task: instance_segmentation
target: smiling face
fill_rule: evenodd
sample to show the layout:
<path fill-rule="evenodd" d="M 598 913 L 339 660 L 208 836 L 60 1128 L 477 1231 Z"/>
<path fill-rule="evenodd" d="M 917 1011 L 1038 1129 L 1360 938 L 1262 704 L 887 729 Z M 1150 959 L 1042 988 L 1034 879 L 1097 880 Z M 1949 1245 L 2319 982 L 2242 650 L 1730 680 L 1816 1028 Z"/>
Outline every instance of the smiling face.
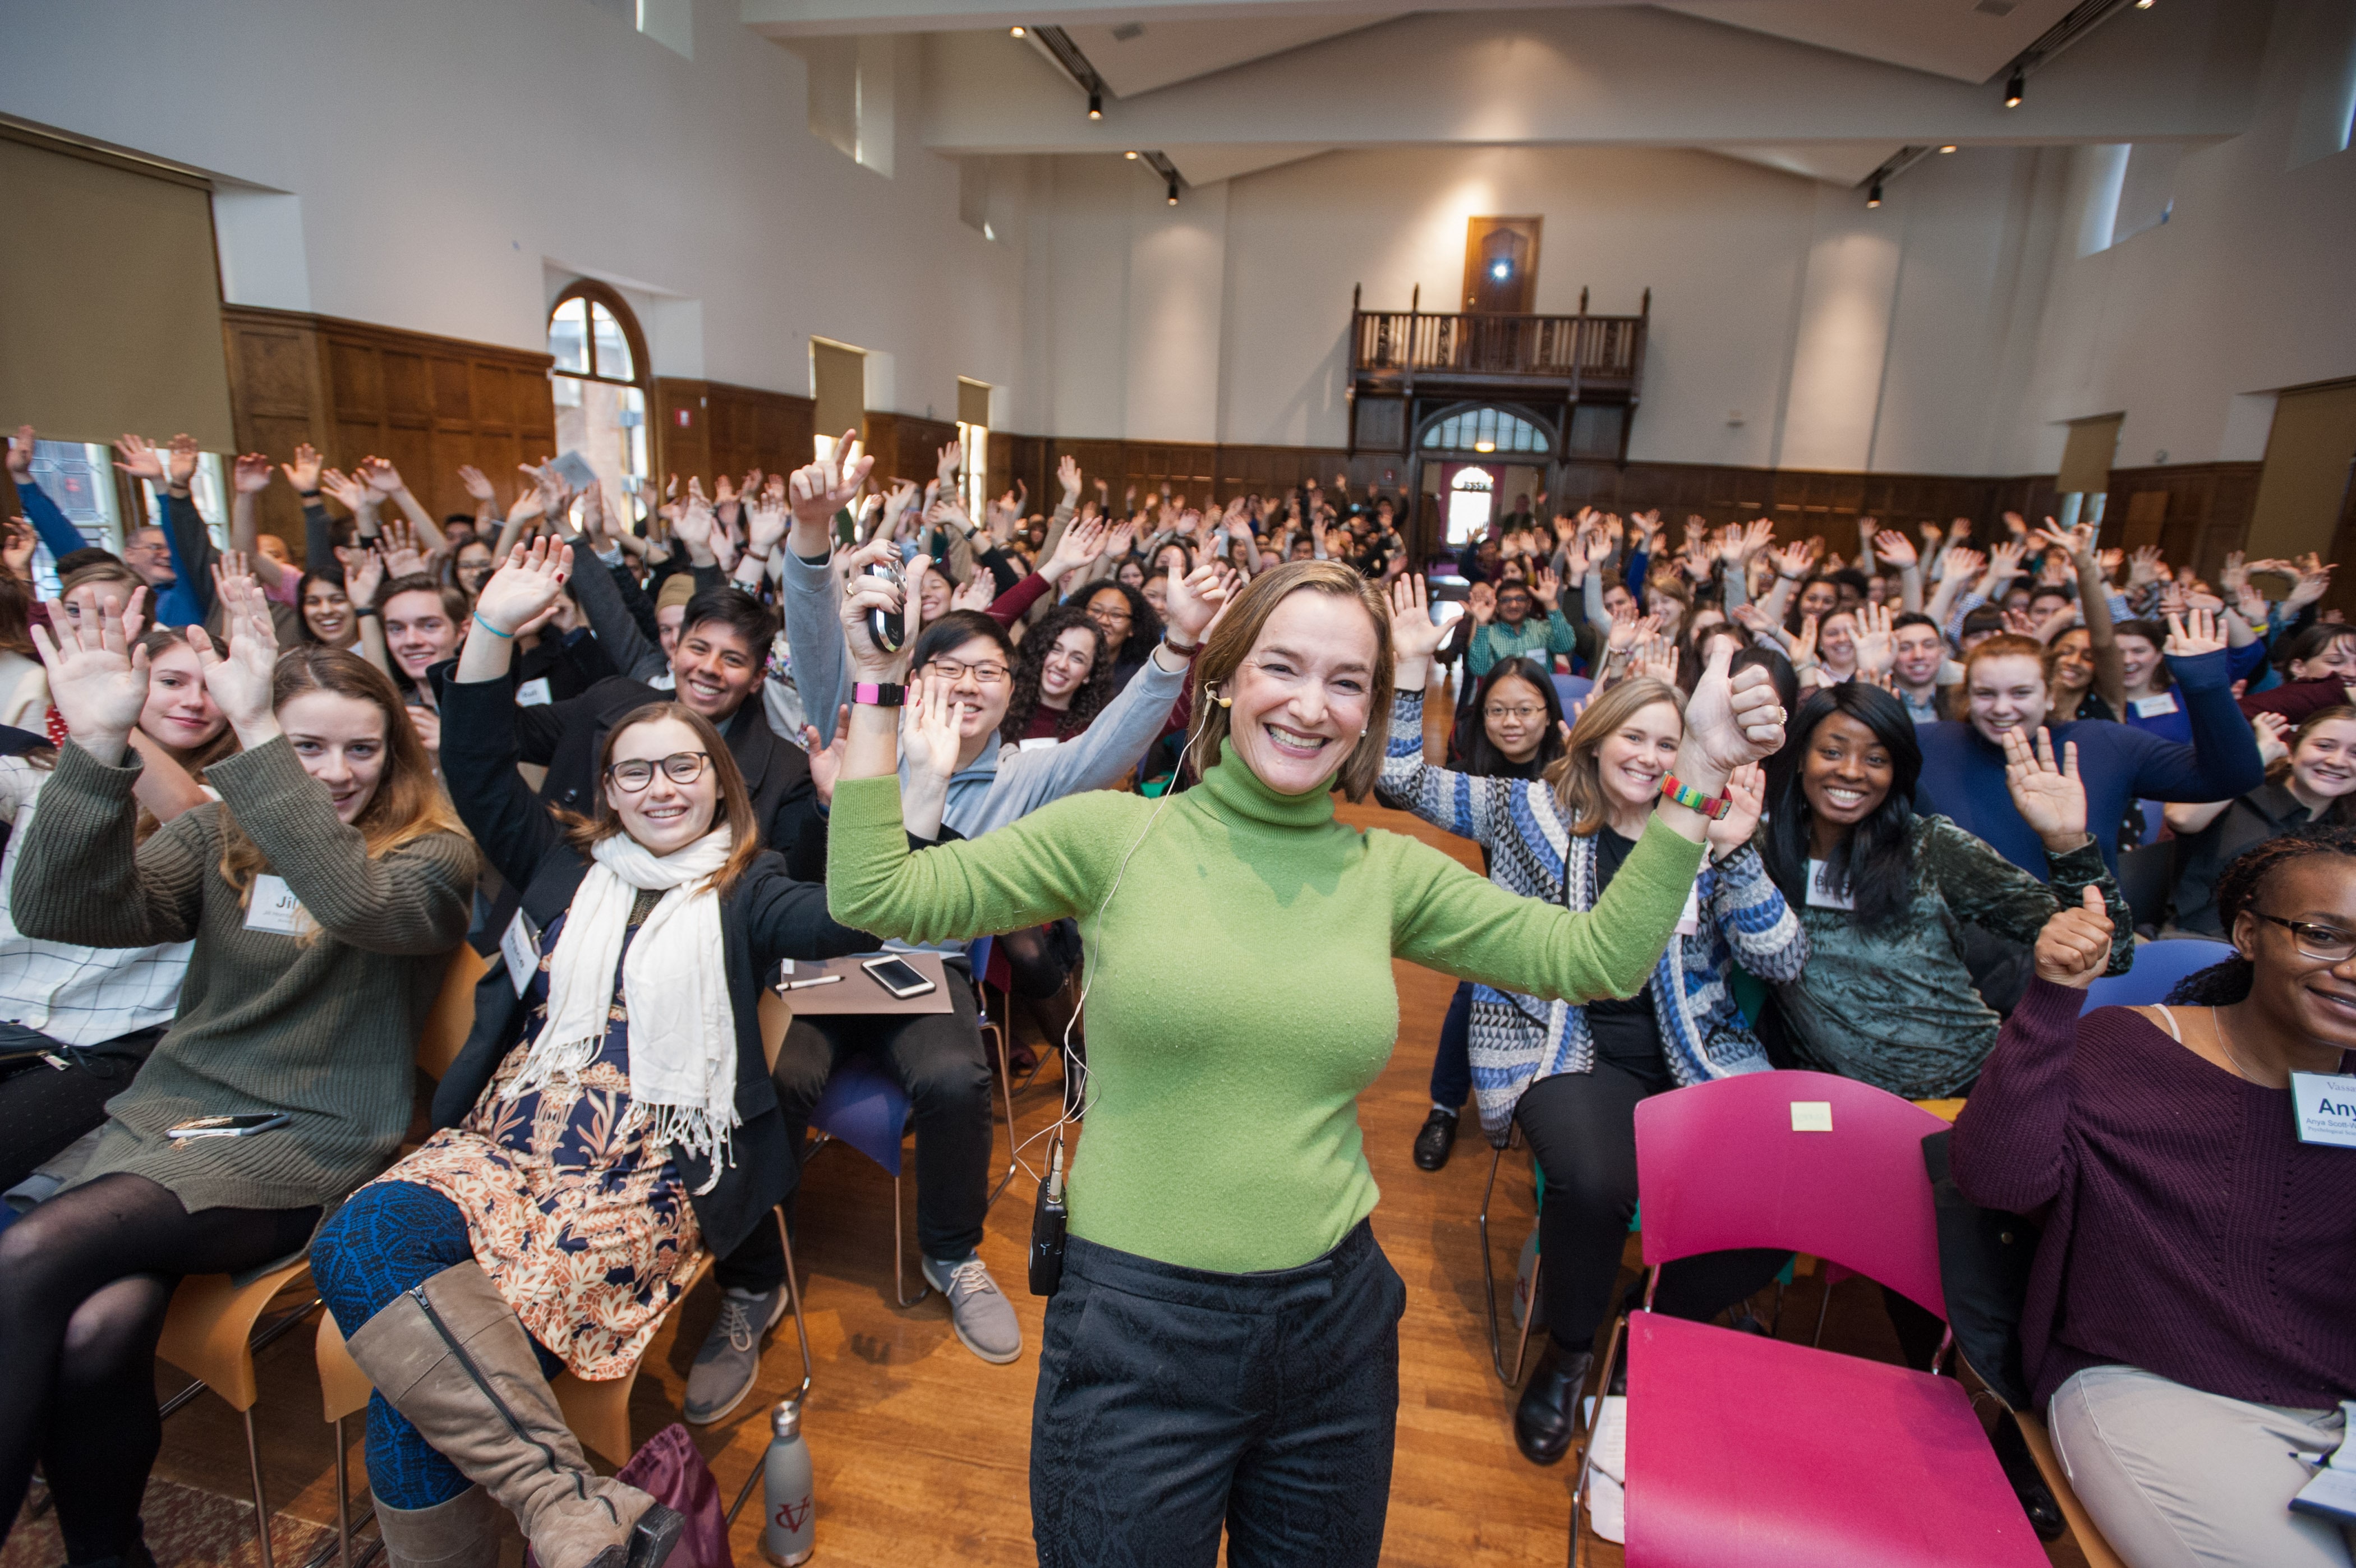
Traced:
<path fill-rule="evenodd" d="M 318 577 L 305 585 L 300 607 L 305 626 L 323 644 L 335 649 L 349 648 L 353 635 L 352 606 L 343 587 L 332 580 Z"/>
<path fill-rule="evenodd" d="M 683 630 L 670 659 L 678 700 L 717 725 L 723 724 L 747 698 L 761 677 L 760 653 L 747 646 L 743 637 L 726 620 L 708 619 Z"/>
<path fill-rule="evenodd" d="M 1128 596 L 1116 587 L 1105 586 L 1094 591 L 1084 604 L 1087 613 L 1102 629 L 1109 645 L 1117 649 L 1126 642 L 1134 627 L 1134 612 Z"/>
<path fill-rule="evenodd" d="M 1892 645 L 1894 672 L 1900 684 L 1918 691 L 1933 685 L 1944 655 L 1944 642 L 1935 626 L 1912 625 L 1898 629 L 1893 635 Z"/>
<path fill-rule="evenodd" d="M 2232 935 L 2235 946 L 2254 966 L 2249 1001 L 2277 1028 L 2343 1049 L 2356 1048 L 2356 957 L 2334 964 L 2302 953 L 2294 932 L 2256 917 L 2253 910 L 2281 919 L 2328 927 L 2340 932 L 2356 932 L 2356 860 L 2339 854 L 2310 854 L 2282 864 L 2262 883 L 2250 907 L 2238 916 Z"/>
<path fill-rule="evenodd" d="M 1092 627 L 1069 627 L 1060 633 L 1044 657 L 1039 677 L 1039 700 L 1044 705 L 1059 710 L 1068 707 L 1073 696 L 1092 674 L 1099 646 L 1099 636 Z"/>
<path fill-rule="evenodd" d="M 1380 642 L 1366 610 L 1355 600 L 1312 589 L 1298 589 L 1282 599 L 1269 614 L 1250 650 L 1222 693 L 1231 697 L 1229 740 L 1237 755 L 1262 782 L 1280 794 L 1299 795 L 1317 789 L 1343 766 L 1368 725 Z"/>
<path fill-rule="evenodd" d="M 928 566 L 920 584 L 919 597 L 922 613 L 922 624 L 930 625 L 947 613 L 955 591 L 955 585 L 937 569 Z"/>
<path fill-rule="evenodd" d="M 1819 649 L 1826 661 L 1837 669 L 1847 669 L 1854 663 L 1856 653 L 1856 624 L 1853 617 L 1844 612 L 1833 615 L 1822 623 L 1819 633 Z"/>
<path fill-rule="evenodd" d="M 1674 762 L 1682 738 L 1682 719 L 1676 707 L 1663 701 L 1640 708 L 1597 745 L 1595 757 L 1599 781 L 1605 796 L 1616 810 L 1649 810 Z"/>
<path fill-rule="evenodd" d="M 1483 709 L 1483 727 L 1489 742 L 1515 765 L 1526 764 L 1538 753 L 1550 724 L 1543 694 L 1529 682 L 1517 675 L 1502 676 L 1491 686 Z"/>
<path fill-rule="evenodd" d="M 2072 697 L 2081 696 L 2091 688 L 2095 671 L 2090 632 L 2083 628 L 2074 628 L 2061 635 L 2054 642 L 2052 662 L 2053 683 L 2060 692 Z"/>
<path fill-rule="evenodd" d="M 490 549 L 479 541 L 471 539 L 458 548 L 454 558 L 454 573 L 459 584 L 470 597 L 479 594 L 481 586 L 495 569 Z"/>
<path fill-rule="evenodd" d="M 464 623 L 453 620 L 439 591 L 412 590 L 391 596 L 380 610 L 388 650 L 397 667 L 413 681 L 423 681 L 426 671 L 435 663 L 454 656 L 464 633 Z"/>
<path fill-rule="evenodd" d="M 1836 713 L 1820 721 L 1807 741 L 1802 762 L 1802 789 L 1815 822 L 1844 832 L 1870 815 L 1887 798 L 1894 781 L 1894 767 L 1889 752 L 1868 725 L 1845 714 Z"/>
<path fill-rule="evenodd" d="M 1012 676 L 1003 649 L 989 638 L 976 637 L 929 660 L 923 670 L 949 677 L 951 683 L 948 700 L 958 714 L 960 740 L 970 743 L 985 737 L 1001 726 L 1012 693 Z"/>
<path fill-rule="evenodd" d="M 1497 618 L 1507 627 L 1517 627 L 1529 616 L 1533 601 L 1529 591 L 1518 583 L 1509 582 L 1499 588 L 1496 597 Z"/>
<path fill-rule="evenodd" d="M 1970 723 L 1984 737 L 1999 746 L 2006 732 L 2017 729 L 2032 737 L 2037 727 L 2044 723 L 2051 703 L 2040 661 L 2026 654 L 2009 654 L 1974 661 L 1966 677 Z"/>
<path fill-rule="evenodd" d="M 1623 607 L 1632 612 L 1635 603 L 1633 596 L 1623 585 L 1615 585 L 1606 587 L 1601 597 L 1607 613 L 1615 619 L 1623 613 Z"/>
<path fill-rule="evenodd" d="M 382 778 L 389 750 L 384 711 L 372 703 L 334 692 L 316 689 L 298 693 L 276 710 L 278 723 L 305 772 L 327 787 L 339 822 L 350 825 L 367 810 Z"/>
<path fill-rule="evenodd" d="M 1123 561 L 1115 572 L 1115 581 L 1132 587 L 1141 587 L 1145 578 L 1144 567 L 1137 561 L 1131 559 Z"/>
<path fill-rule="evenodd" d="M 2126 684 L 2130 691 L 2140 691 L 2146 688 L 2160 662 L 2160 650 L 2146 637 L 2138 633 L 2120 632 L 2115 639 L 2115 646 L 2121 660 Z"/>
<path fill-rule="evenodd" d="M 2356 682 L 2356 630 L 2346 635 L 2335 638 L 2321 653 L 2310 658 L 2292 660 L 2287 668 L 2289 678 L 2295 680 L 2318 679 L 2329 675 L 2346 682 Z"/>
<path fill-rule="evenodd" d="M 214 740 L 226 725 L 226 717 L 213 701 L 202 678 L 201 665 L 195 653 L 185 643 L 176 643 L 162 652 L 151 656 L 148 692 L 137 727 L 177 756 L 187 756 Z"/>
<path fill-rule="evenodd" d="M 1141 586 L 1141 592 L 1157 615 L 1166 619 L 1168 613 L 1168 578 L 1162 576 L 1149 576 Z"/>
<path fill-rule="evenodd" d="M 720 784 L 703 740 L 687 724 L 667 716 L 635 725 L 614 736 L 604 782 L 606 800 L 626 834 L 657 856 L 667 855 L 701 838 L 717 820 Z M 674 779 L 660 766 L 664 759 L 681 754 L 701 755 L 705 759 L 700 775 L 686 783 Z M 627 761 L 655 764 L 644 789 L 624 789 L 613 770 Z"/>
<path fill-rule="evenodd" d="M 1835 584 L 1819 579 L 1805 584 L 1798 596 L 1798 608 L 1803 616 L 1813 615 L 1821 618 L 1830 613 L 1839 601 L 1839 590 Z"/>
<path fill-rule="evenodd" d="M 2292 781 L 2300 794 L 2319 800 L 2334 800 L 2356 790 L 2356 719 L 2330 719 L 2307 725 L 2291 757 Z"/>

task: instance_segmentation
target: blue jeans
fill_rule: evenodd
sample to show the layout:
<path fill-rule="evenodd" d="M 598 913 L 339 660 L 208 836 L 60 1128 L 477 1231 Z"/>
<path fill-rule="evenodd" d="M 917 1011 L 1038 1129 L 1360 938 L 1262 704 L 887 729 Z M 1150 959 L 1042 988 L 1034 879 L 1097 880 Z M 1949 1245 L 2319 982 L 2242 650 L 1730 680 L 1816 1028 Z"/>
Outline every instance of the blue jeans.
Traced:
<path fill-rule="evenodd" d="M 1460 1111 L 1470 1096 L 1472 1085 L 1469 1055 L 1469 1030 L 1472 987 L 1471 982 L 1460 982 L 1451 1000 L 1438 1040 L 1429 1089 L 1433 1105 Z"/>
<path fill-rule="evenodd" d="M 311 1266 L 320 1294 L 348 1337 L 399 1294 L 473 1257 L 464 1217 L 457 1207 L 434 1188 L 406 1182 L 380 1182 L 360 1188 L 321 1230 L 312 1247 Z M 368 1406 L 366 1454 L 370 1489 L 379 1502 L 408 1510 L 448 1500 L 466 1491 L 472 1483 L 378 1392 Z M 559 1359 L 534 1342 L 542 1372 L 552 1377 L 563 1366 Z"/>
<path fill-rule="evenodd" d="M 1393 1459 L 1398 1399 L 1398 1326 L 1407 1290 L 1363 1221 L 1328 1254 L 1293 1269 L 1236 1275 L 1176 1267 L 1071 1237 L 1059 1289 L 1048 1305 L 1033 1421 L 1030 1484 L 1041 1568 L 1209 1568 L 1226 1529 L 1229 1568 L 1375 1568 L 1381 1552 Z"/>

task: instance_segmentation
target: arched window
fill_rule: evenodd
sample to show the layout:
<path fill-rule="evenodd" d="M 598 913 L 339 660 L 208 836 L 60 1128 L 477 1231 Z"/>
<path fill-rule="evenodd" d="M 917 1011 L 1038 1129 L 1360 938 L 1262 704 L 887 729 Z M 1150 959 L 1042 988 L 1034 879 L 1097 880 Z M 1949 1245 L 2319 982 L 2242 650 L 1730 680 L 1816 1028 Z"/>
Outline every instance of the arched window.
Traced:
<path fill-rule="evenodd" d="M 645 340 L 626 303 L 612 289 L 585 278 L 570 285 L 555 302 L 549 324 L 558 447 L 579 452 L 616 495 L 641 498 L 651 466 L 646 413 L 648 407 Z"/>
<path fill-rule="evenodd" d="M 1424 450 L 1547 454 L 1552 446 L 1545 429 L 1515 414 L 1496 407 L 1475 407 L 1451 413 L 1428 428 L 1420 444 Z"/>
<path fill-rule="evenodd" d="M 1458 469 L 1450 479 L 1447 499 L 1447 541 L 1452 546 L 1460 546 L 1480 537 L 1487 529 L 1494 510 L 1495 480 L 1489 471 L 1478 466 L 1468 465 Z"/>

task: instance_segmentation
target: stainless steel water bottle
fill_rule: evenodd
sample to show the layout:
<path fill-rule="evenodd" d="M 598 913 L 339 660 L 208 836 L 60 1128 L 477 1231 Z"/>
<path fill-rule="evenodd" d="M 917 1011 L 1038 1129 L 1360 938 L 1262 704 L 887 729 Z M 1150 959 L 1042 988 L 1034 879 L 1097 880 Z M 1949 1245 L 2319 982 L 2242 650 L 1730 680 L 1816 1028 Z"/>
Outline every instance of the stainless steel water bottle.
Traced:
<path fill-rule="evenodd" d="M 798 1400 L 787 1400 L 776 1405 L 772 1417 L 773 1438 L 766 1455 L 763 1476 L 765 1504 L 762 1554 L 769 1563 L 790 1568 L 809 1561 L 814 1550 L 814 1504 L 812 1464 L 801 1433 L 801 1405 Z"/>

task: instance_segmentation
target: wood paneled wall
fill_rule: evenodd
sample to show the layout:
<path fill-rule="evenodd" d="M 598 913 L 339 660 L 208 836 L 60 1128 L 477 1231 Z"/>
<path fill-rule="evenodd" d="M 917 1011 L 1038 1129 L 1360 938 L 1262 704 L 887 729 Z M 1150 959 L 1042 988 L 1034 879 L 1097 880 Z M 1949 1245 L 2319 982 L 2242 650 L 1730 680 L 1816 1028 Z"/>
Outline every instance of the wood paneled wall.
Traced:
<path fill-rule="evenodd" d="M 299 442 L 311 442 L 332 466 L 348 470 L 369 454 L 392 461 L 421 501 L 435 515 L 475 510 L 455 470 L 470 463 L 489 476 L 505 499 L 518 483 L 517 466 L 554 455 L 554 415 L 547 355 L 298 313 L 225 306 L 223 313 L 234 430 L 239 449 L 286 461 Z M 299 506 L 289 489 L 276 484 L 264 494 L 262 526 L 280 535 L 298 558 L 304 545 Z"/>
<path fill-rule="evenodd" d="M 709 480 L 723 473 L 736 478 L 755 467 L 768 472 L 787 472 L 809 462 L 813 453 L 815 403 L 811 398 L 697 380 L 660 377 L 655 382 L 658 468 L 663 475 L 698 476 Z"/>
<path fill-rule="evenodd" d="M 958 440 L 958 427 L 954 422 L 926 419 L 918 416 L 871 411 L 865 416 L 866 448 L 874 456 L 874 475 L 879 481 L 905 478 L 921 487 L 937 475 L 939 446 Z"/>

